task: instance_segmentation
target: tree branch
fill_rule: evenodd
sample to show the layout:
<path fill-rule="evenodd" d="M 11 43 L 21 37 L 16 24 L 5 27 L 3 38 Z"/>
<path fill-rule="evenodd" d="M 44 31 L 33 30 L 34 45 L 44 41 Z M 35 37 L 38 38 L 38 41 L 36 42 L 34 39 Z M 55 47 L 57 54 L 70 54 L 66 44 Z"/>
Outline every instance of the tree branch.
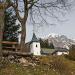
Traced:
<path fill-rule="evenodd" d="M 18 7 L 18 0 L 15 0 L 13 4 L 13 2 L 8 2 L 8 4 L 6 8 L 8 8 L 12 6 L 14 9 L 17 17 L 20 22 L 22 22 L 23 18 L 20 17 Z"/>
<path fill-rule="evenodd" d="M 16 0 L 16 6 L 14 8 L 16 15 L 19 21 L 22 22 L 23 18 L 20 17 L 18 9 L 18 0 Z"/>
<path fill-rule="evenodd" d="M 27 0 L 23 0 L 24 4 L 24 18 L 23 20 L 25 23 L 28 17 L 28 1 Z"/>
<path fill-rule="evenodd" d="M 40 0 L 35 1 L 33 0 L 27 3 L 30 4 L 29 8 L 27 9 L 31 9 L 34 5 L 34 4 L 38 2 Z"/>

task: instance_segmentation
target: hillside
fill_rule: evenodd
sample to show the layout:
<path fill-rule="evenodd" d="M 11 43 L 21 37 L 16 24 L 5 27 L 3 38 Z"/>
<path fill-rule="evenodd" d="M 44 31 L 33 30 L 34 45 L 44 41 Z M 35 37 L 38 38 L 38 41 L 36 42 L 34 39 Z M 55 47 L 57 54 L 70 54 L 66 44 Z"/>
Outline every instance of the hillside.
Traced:
<path fill-rule="evenodd" d="M 75 75 L 75 61 L 72 61 L 68 59 L 63 56 L 58 57 L 60 56 L 39 56 L 41 57 L 34 57 L 32 60 L 34 60 L 33 63 L 37 64 L 33 66 L 32 65 L 24 66 L 23 64 L 17 63 L 7 63 L 5 67 L 0 68 L 0 75 Z M 35 58 L 36 58 L 36 59 L 38 62 L 35 61 Z"/>

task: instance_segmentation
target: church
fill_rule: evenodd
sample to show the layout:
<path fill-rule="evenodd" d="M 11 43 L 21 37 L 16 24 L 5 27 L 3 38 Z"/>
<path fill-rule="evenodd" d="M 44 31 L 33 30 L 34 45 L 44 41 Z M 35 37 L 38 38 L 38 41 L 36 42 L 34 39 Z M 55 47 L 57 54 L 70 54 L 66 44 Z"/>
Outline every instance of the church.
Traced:
<path fill-rule="evenodd" d="M 30 43 L 30 53 L 32 53 L 34 55 L 41 55 L 41 50 L 40 43 L 35 34 L 34 32 L 33 35 L 32 39 Z"/>

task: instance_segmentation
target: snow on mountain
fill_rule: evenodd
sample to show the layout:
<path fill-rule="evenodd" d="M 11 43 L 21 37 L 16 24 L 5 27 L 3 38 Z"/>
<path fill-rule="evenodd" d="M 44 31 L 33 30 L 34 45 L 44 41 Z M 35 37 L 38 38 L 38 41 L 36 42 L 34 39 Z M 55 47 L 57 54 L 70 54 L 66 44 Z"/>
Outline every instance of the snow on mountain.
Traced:
<path fill-rule="evenodd" d="M 52 33 L 47 36 L 41 39 L 46 40 L 48 40 L 49 45 L 51 42 L 53 43 L 55 47 L 67 48 L 68 50 L 69 46 L 72 46 L 70 45 L 75 44 L 75 41 L 72 39 L 70 39 L 64 35 L 60 35 L 53 33 Z"/>
<path fill-rule="evenodd" d="M 50 37 L 50 36 L 53 37 L 58 37 L 60 35 L 53 33 L 52 33 L 47 36 Z"/>
<path fill-rule="evenodd" d="M 72 40 L 75 42 L 75 39 Z"/>
<path fill-rule="evenodd" d="M 49 33 L 51 34 L 41 37 L 43 39 L 48 39 L 48 37 L 58 37 L 60 35 L 53 33 Z"/>

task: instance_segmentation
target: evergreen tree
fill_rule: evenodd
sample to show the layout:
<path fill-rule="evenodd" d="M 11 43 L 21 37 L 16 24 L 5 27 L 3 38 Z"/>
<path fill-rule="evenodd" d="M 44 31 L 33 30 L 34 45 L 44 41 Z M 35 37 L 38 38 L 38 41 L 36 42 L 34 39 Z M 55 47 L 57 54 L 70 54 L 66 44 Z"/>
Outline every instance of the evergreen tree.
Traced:
<path fill-rule="evenodd" d="M 51 42 L 49 46 L 50 49 L 54 49 L 54 46 L 52 42 Z"/>
<path fill-rule="evenodd" d="M 11 9 L 5 11 L 5 17 L 4 22 L 5 20 L 4 25 L 4 31 L 3 40 L 8 41 L 13 41 L 17 42 L 18 41 L 18 37 L 19 31 L 18 31 L 20 27 L 19 23 L 17 26 L 16 24 L 16 20 L 17 20 L 16 16 L 11 12 L 14 10 L 9 10 Z"/>
<path fill-rule="evenodd" d="M 41 47 L 42 48 L 44 48 L 44 43 L 40 37 L 40 41 L 39 39 Z"/>
<path fill-rule="evenodd" d="M 48 43 L 48 39 L 43 41 L 40 37 L 40 44 L 42 48 L 47 48 L 54 49 L 54 46 L 52 42 L 50 44 Z"/>

